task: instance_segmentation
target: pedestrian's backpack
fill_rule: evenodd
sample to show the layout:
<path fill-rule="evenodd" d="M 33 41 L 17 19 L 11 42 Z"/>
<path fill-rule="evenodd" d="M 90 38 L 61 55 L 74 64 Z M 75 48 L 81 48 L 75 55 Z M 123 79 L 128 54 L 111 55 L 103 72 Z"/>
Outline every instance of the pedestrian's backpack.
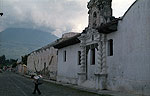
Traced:
<path fill-rule="evenodd" d="M 39 76 L 38 81 L 38 85 L 44 84 L 43 83 L 43 78 Z"/>

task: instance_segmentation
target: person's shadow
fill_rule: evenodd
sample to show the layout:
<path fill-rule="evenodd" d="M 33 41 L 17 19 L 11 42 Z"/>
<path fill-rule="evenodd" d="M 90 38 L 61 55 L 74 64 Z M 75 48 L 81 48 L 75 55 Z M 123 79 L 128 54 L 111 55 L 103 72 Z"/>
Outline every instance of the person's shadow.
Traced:
<path fill-rule="evenodd" d="M 0 13 L 1 17 L 3 14 L 4 13 Z"/>

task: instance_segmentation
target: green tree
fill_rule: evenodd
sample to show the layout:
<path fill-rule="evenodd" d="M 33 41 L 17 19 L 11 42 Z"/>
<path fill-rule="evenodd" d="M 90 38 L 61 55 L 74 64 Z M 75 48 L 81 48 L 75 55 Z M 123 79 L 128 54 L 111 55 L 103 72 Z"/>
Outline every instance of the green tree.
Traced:
<path fill-rule="evenodd" d="M 12 65 L 13 68 L 17 66 L 17 61 L 19 60 L 15 59 L 17 60 L 13 59 L 6 59 L 5 55 L 1 55 L 3 56 L 0 56 L 0 68 L 3 68 L 3 66 L 8 66 Z"/>
<path fill-rule="evenodd" d="M 2 55 L 1 57 L 0 55 L 0 64 L 4 64 L 6 59 L 5 56 L 6 55 Z"/>
<path fill-rule="evenodd" d="M 26 65 L 27 65 L 27 61 L 28 55 L 24 55 L 26 56 L 22 56 L 22 63 Z"/>
<path fill-rule="evenodd" d="M 17 66 L 17 61 L 19 60 L 11 59 L 10 60 L 9 64 L 13 66 L 11 67 L 14 68 Z"/>
<path fill-rule="evenodd" d="M 5 63 L 6 59 L 5 55 L 1 55 L 3 56 L 0 56 L 0 65 L 1 69 L 4 65 L 7 65 Z"/>

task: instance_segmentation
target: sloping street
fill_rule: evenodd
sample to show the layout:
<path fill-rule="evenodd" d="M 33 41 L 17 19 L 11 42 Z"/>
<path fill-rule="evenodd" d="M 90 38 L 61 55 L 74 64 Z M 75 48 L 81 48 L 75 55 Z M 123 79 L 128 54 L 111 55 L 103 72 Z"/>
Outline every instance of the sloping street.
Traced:
<path fill-rule="evenodd" d="M 32 94 L 32 93 L 34 89 L 34 85 L 32 81 L 32 79 L 26 78 L 17 74 L 9 72 L 2 72 L 4 73 L 0 73 L 0 96 L 40 96 L 36 93 L 37 94 Z M 99 95 L 83 91 L 82 91 L 75 89 L 70 88 L 55 84 L 46 82 L 43 83 L 45 84 L 40 85 L 39 88 L 42 93 L 41 96 L 99 96 Z"/>

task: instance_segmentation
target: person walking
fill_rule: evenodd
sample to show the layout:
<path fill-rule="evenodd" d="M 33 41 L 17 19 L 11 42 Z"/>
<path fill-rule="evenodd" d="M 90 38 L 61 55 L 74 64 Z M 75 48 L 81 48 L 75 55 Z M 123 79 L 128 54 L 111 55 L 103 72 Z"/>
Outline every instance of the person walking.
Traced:
<path fill-rule="evenodd" d="M 39 78 L 41 77 L 37 76 L 32 76 L 30 77 L 34 79 L 34 82 L 33 80 L 35 87 L 34 85 L 34 90 L 32 94 L 36 94 L 36 91 L 38 91 L 38 94 L 41 95 L 41 93 L 38 87 L 39 83 Z"/>

